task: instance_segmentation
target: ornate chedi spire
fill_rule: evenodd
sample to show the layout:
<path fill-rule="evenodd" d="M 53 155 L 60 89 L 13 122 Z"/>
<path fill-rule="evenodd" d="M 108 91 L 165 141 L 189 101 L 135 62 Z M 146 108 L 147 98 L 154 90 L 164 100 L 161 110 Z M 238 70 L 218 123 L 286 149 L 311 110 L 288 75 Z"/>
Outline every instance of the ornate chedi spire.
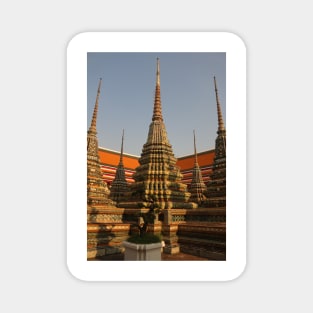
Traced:
<path fill-rule="evenodd" d="M 122 139 L 121 148 L 120 159 L 115 175 L 115 177 L 112 183 L 110 191 L 110 198 L 118 204 L 118 203 L 124 199 L 125 193 L 129 190 L 127 181 L 126 180 L 125 175 L 125 171 L 123 161 L 123 152 L 124 134 L 124 130 L 123 128 Z"/>
<path fill-rule="evenodd" d="M 226 207 L 226 130 L 224 124 L 221 110 L 216 81 L 214 76 L 214 83 L 216 98 L 217 107 L 218 123 L 217 137 L 215 141 L 215 156 L 213 164 L 212 173 L 210 177 L 210 180 L 207 185 L 207 191 L 208 201 L 206 202 L 206 206 L 211 207 Z"/>
<path fill-rule="evenodd" d="M 99 82 L 97 93 L 95 105 L 92 118 L 91 125 L 89 129 L 90 132 L 94 132 L 96 135 L 96 127 L 97 117 L 99 102 L 100 92 L 101 88 L 102 78 L 101 79 L 100 77 Z"/>
<path fill-rule="evenodd" d="M 156 82 L 155 94 L 154 107 L 152 121 L 154 121 L 159 120 L 163 122 L 162 110 L 161 101 L 160 82 L 160 67 L 159 58 L 157 58 L 157 63 Z"/>
<path fill-rule="evenodd" d="M 155 205 L 160 209 L 183 208 L 196 208 L 197 204 L 189 202 L 190 194 L 187 190 L 187 185 L 181 183 L 182 175 L 179 168 L 176 165 L 176 159 L 173 153 L 172 147 L 169 142 L 163 119 L 161 105 L 160 78 L 160 66 L 159 59 L 157 59 L 157 64 L 156 83 L 154 105 L 152 120 L 149 127 L 148 137 L 146 142 L 143 146 L 141 156 L 139 160 L 139 164 L 133 177 L 135 181 L 131 186 L 131 190 L 132 196 L 129 202 L 125 202 L 119 206 L 130 207 L 149 207 L 150 203 L 152 198 Z"/>
<path fill-rule="evenodd" d="M 207 188 L 203 180 L 200 168 L 198 162 L 197 157 L 196 142 L 195 131 L 193 131 L 194 137 L 194 149 L 195 161 L 192 176 L 192 181 L 189 190 L 191 194 L 190 200 L 200 205 L 206 200 L 206 198 L 204 194 L 206 192 Z"/>
<path fill-rule="evenodd" d="M 87 205 L 101 205 L 111 203 L 112 201 L 108 199 L 109 191 L 107 185 L 103 180 L 100 167 L 100 162 L 98 152 L 98 143 L 96 126 L 98 107 L 99 100 L 100 94 L 101 82 L 102 80 L 100 78 L 99 82 L 95 105 L 92 118 L 91 125 L 88 131 L 87 136 Z"/>
<path fill-rule="evenodd" d="M 226 134 L 226 132 L 223 120 L 221 109 L 219 98 L 217 86 L 216 79 L 214 75 L 214 83 L 216 99 L 217 106 L 218 124 L 218 129 L 217 133 L 219 134 L 224 133 Z"/>

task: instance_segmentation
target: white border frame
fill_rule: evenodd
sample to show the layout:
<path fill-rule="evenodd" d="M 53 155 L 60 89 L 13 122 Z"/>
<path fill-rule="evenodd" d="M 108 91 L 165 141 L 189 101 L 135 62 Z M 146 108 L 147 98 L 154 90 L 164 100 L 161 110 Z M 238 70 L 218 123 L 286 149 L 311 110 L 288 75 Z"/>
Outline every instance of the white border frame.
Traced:
<path fill-rule="evenodd" d="M 232 280 L 240 276 L 246 267 L 246 47 L 242 40 L 235 34 L 224 32 L 85 32 L 77 35 L 69 42 L 67 50 L 67 261 L 68 269 L 74 277 L 86 281 L 227 281 Z M 87 52 L 226 52 L 226 86 L 227 146 L 227 261 L 169 261 L 165 262 L 155 261 L 144 262 L 134 261 L 87 261 L 86 210 L 86 175 L 87 171 L 86 158 L 87 88 Z"/>

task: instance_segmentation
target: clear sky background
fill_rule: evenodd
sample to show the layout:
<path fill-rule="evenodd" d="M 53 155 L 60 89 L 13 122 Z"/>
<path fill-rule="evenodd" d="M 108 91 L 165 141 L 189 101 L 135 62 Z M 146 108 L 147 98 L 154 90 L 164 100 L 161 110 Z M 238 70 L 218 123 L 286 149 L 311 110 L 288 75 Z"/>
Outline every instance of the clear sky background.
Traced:
<path fill-rule="evenodd" d="M 124 152 L 140 156 L 144 142 L 146 142 L 153 112 L 154 96 L 156 80 L 156 58 L 160 57 L 161 98 L 163 117 L 169 139 L 176 157 L 193 154 L 193 130 L 196 130 L 197 153 L 214 148 L 217 128 L 217 111 L 213 77 L 216 76 L 219 95 L 225 126 L 226 126 L 226 53 L 150 53 L 88 53 L 87 83 L 88 87 L 88 121 L 87 128 L 89 128 L 95 103 L 99 80 L 101 76 L 102 82 L 97 123 L 97 127 L 99 146 L 114 150 L 120 151 L 122 131 L 124 127 Z"/>

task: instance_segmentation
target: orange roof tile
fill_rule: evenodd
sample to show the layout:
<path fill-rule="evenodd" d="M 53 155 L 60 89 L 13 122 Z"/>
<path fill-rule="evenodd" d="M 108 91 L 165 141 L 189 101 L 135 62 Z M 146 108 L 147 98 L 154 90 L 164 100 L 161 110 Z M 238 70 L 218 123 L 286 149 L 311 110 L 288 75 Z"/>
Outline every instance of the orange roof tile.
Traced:
<path fill-rule="evenodd" d="M 100 163 L 103 164 L 108 164 L 117 167 L 119 163 L 120 157 L 120 153 L 112 151 L 99 148 L 98 152 L 100 159 Z M 138 157 L 125 154 L 123 156 L 123 162 L 125 169 L 134 169 L 139 166 Z"/>
<path fill-rule="evenodd" d="M 98 151 L 100 159 L 100 164 L 106 164 L 117 167 L 120 159 L 120 153 L 115 151 L 109 150 L 103 148 L 99 148 Z M 205 166 L 212 165 L 214 160 L 215 152 L 213 149 L 208 151 L 202 152 L 197 154 L 198 161 L 199 167 Z M 182 171 L 187 170 L 191 170 L 194 166 L 194 155 L 189 155 L 177 159 L 177 164 Z M 125 169 L 135 170 L 135 168 L 139 166 L 139 156 L 135 156 L 124 154 L 123 157 L 123 162 Z"/>
<path fill-rule="evenodd" d="M 200 167 L 205 166 L 212 165 L 214 160 L 215 152 L 214 150 L 209 150 L 211 151 L 208 151 L 200 153 L 197 154 L 198 163 Z M 178 159 L 177 164 L 180 168 L 182 170 L 186 170 L 191 169 L 195 166 L 194 165 L 195 160 L 194 155 L 190 155 Z"/>

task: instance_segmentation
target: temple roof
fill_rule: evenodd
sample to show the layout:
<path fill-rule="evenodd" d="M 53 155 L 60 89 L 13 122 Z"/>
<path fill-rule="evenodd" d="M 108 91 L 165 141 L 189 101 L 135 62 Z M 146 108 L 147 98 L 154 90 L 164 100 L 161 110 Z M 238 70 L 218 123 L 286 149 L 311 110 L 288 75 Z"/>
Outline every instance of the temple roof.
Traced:
<path fill-rule="evenodd" d="M 198 153 L 197 154 L 197 161 L 200 167 L 207 166 L 213 164 L 214 157 L 215 155 L 215 151 L 213 150 L 210 150 Z M 177 158 L 177 164 L 181 169 L 182 170 L 192 169 L 194 166 L 194 154 L 190 155 L 189 155 Z"/>
<path fill-rule="evenodd" d="M 102 147 L 99 147 L 99 151 L 100 163 L 109 165 L 117 167 L 119 163 L 120 157 L 120 152 Z M 213 150 L 209 150 L 197 153 L 197 160 L 200 167 L 212 166 L 215 154 L 214 148 Z M 177 158 L 177 165 L 183 170 L 192 170 L 194 163 L 194 154 L 188 155 Z M 139 164 L 138 160 L 141 157 L 123 152 L 123 163 L 125 168 L 130 169 L 135 169 Z"/>
<path fill-rule="evenodd" d="M 106 164 L 116 166 L 119 164 L 120 160 L 120 152 L 119 152 L 101 147 L 99 147 L 99 151 L 100 163 L 102 164 Z M 138 165 L 139 167 L 139 161 L 138 163 L 139 156 L 136 156 L 123 152 L 123 161 L 124 167 L 130 169 L 135 169 Z"/>

